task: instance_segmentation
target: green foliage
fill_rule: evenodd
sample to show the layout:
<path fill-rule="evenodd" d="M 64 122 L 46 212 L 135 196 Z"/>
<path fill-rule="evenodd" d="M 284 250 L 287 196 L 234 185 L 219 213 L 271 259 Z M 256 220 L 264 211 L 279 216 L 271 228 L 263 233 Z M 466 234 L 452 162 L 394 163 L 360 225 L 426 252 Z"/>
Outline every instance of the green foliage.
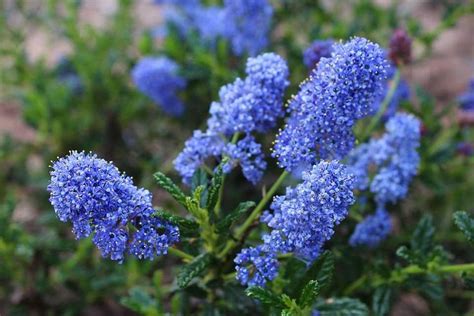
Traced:
<path fill-rule="evenodd" d="M 332 298 L 316 303 L 315 308 L 319 311 L 321 316 L 369 316 L 369 311 L 367 306 L 358 300 L 349 298 Z"/>
<path fill-rule="evenodd" d="M 154 176 L 159 185 L 171 195 L 177 202 L 186 207 L 187 206 L 186 201 L 186 196 L 176 184 L 168 177 L 162 173 L 160 172 L 155 172 Z"/>
<path fill-rule="evenodd" d="M 254 207 L 255 206 L 255 202 L 251 201 L 245 201 L 247 202 L 242 202 L 237 206 L 235 210 L 225 216 L 223 219 L 216 223 L 216 228 L 217 232 L 223 234 L 221 233 L 229 232 L 229 230 L 232 224 L 238 219 L 246 213 L 249 209 Z"/>
<path fill-rule="evenodd" d="M 372 311 L 375 316 L 383 316 L 387 315 L 390 311 L 391 300 L 392 296 L 392 289 L 386 286 L 384 286 L 376 289 L 373 295 L 372 300 Z"/>
<path fill-rule="evenodd" d="M 312 306 L 316 299 L 319 294 L 320 288 L 318 281 L 314 280 L 310 280 L 303 289 L 301 295 L 298 300 L 298 305 L 304 308 Z"/>
<path fill-rule="evenodd" d="M 465 212 L 463 211 L 459 211 L 455 213 L 454 214 L 454 221 L 458 228 L 463 232 L 465 236 L 470 242 L 474 242 L 474 219 Z"/>
<path fill-rule="evenodd" d="M 212 256 L 206 253 L 198 256 L 190 263 L 182 267 L 179 271 L 177 275 L 177 283 L 180 288 L 184 288 L 188 286 L 192 279 L 198 276 L 206 270 L 209 266 L 212 260 Z"/>

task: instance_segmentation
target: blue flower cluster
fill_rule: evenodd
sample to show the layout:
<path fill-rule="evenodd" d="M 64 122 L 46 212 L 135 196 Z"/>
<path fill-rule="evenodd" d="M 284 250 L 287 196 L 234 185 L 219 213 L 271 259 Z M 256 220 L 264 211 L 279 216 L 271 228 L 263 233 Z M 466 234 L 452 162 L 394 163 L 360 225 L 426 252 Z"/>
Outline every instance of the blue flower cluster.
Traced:
<path fill-rule="evenodd" d="M 178 228 L 163 220 L 153 217 L 154 211 L 152 205 L 150 192 L 144 189 L 140 189 L 133 185 L 131 178 L 125 176 L 112 164 L 92 154 L 87 154 L 83 152 L 71 152 L 68 156 L 61 158 L 53 164 L 51 175 L 51 181 L 48 187 L 51 202 L 59 219 L 65 222 L 70 221 L 73 226 L 73 232 L 78 239 L 87 237 L 94 233 L 93 241 L 104 256 L 121 262 L 126 251 L 140 258 L 152 259 L 156 256 L 167 253 L 167 248 L 179 240 L 179 232 Z M 131 232 L 130 226 L 135 227 Z"/>
<path fill-rule="evenodd" d="M 468 111 L 474 111 L 474 79 L 473 77 L 470 81 L 467 91 L 458 98 L 459 106 L 460 104 L 461 109 Z"/>
<path fill-rule="evenodd" d="M 411 179 L 416 175 L 420 159 L 417 149 L 420 142 L 420 121 L 411 114 L 398 113 L 388 120 L 386 124 L 386 132 L 380 139 L 373 139 L 368 143 L 360 145 L 349 154 L 347 163 L 351 172 L 356 176 L 355 188 L 362 190 L 370 189 L 374 196 L 379 209 L 384 210 L 387 203 L 393 203 L 406 196 Z M 373 247 L 383 239 L 384 234 L 380 233 L 371 240 L 362 236 L 372 234 L 375 218 L 380 220 L 384 217 L 380 214 L 376 214 L 359 225 L 351 238 L 357 241 L 350 243 L 354 245 L 364 244 L 364 240 L 368 241 L 367 245 Z M 371 182 L 369 171 L 375 172 Z M 384 224 L 389 227 L 388 223 Z"/>
<path fill-rule="evenodd" d="M 178 75 L 178 65 L 173 61 L 166 57 L 143 57 L 132 70 L 132 80 L 141 92 L 150 98 L 162 108 L 165 113 L 175 116 L 180 116 L 184 110 L 184 105 L 177 95 L 186 85 L 186 81 Z"/>
<path fill-rule="evenodd" d="M 388 235 L 392 229 L 392 225 L 390 217 L 387 211 L 383 208 L 378 208 L 375 213 L 375 214 L 368 216 L 361 222 L 357 225 L 351 237 L 349 242 L 351 246 L 357 246 L 364 245 L 371 248 L 377 247 L 380 242 L 384 240 Z"/>
<path fill-rule="evenodd" d="M 204 6 L 198 1 L 154 1 L 160 4 L 169 4 L 174 5 L 174 8 L 166 8 L 165 13 L 166 21 L 175 25 L 181 34 L 185 35 L 194 30 L 196 30 L 203 40 L 204 40 L 212 45 L 219 36 L 227 39 L 230 43 L 234 54 L 239 56 L 246 53 L 252 56 L 256 55 L 266 47 L 268 42 L 268 36 L 273 10 L 268 0 L 225 0 L 223 6 Z M 167 10 L 172 10 L 173 14 L 166 14 Z M 178 17 L 177 13 L 182 16 Z"/>
<path fill-rule="evenodd" d="M 242 285 L 255 286 L 264 286 L 266 282 L 274 279 L 278 273 L 279 264 L 275 253 L 269 253 L 264 251 L 262 245 L 257 247 L 244 248 L 235 258 L 234 262 L 236 265 L 236 278 Z"/>
<path fill-rule="evenodd" d="M 274 127 L 280 117 L 284 115 L 283 104 L 284 93 L 289 84 L 288 79 L 289 73 L 287 63 L 279 56 L 272 53 L 267 53 L 248 59 L 246 69 L 247 78 L 243 79 L 237 78 L 233 83 L 223 86 L 219 92 L 220 101 L 211 103 L 207 132 L 195 131 L 193 137 L 186 142 L 183 150 L 174 161 L 175 169 L 180 173 L 184 182 L 189 184 L 193 174 L 208 158 L 214 158 L 218 160 L 223 156 L 229 157 L 230 161 L 224 171 L 228 172 L 237 165 L 241 166 L 245 177 L 251 182 L 255 184 L 260 180 L 266 167 L 261 146 L 250 133 L 257 132 L 264 132 Z M 235 133 L 244 134 L 244 138 L 235 143 L 229 143 L 227 139 Z"/>
<path fill-rule="evenodd" d="M 354 137 L 352 129 L 357 120 L 369 115 L 372 111 L 373 104 L 380 94 L 385 83 L 388 64 L 383 50 L 377 45 L 363 38 L 354 38 L 345 44 L 334 44 L 331 58 L 321 58 L 317 68 L 312 71 L 310 78 L 303 82 L 297 95 L 290 101 L 288 109 L 290 116 L 285 127 L 278 135 L 274 148 L 273 154 L 278 160 L 280 166 L 291 172 L 302 165 L 312 165 L 319 159 L 341 159 L 354 147 Z"/>
<path fill-rule="evenodd" d="M 272 259 L 279 253 L 294 253 L 301 258 L 308 261 L 313 261 L 320 253 L 325 242 L 331 238 L 334 233 L 335 226 L 341 222 L 347 215 L 349 206 L 354 202 L 354 197 L 352 192 L 353 176 L 348 172 L 346 167 L 337 161 L 326 162 L 322 161 L 309 170 L 303 173 L 303 182 L 293 188 L 288 187 L 285 195 L 275 197 L 271 206 L 273 212 L 267 211 L 263 214 L 261 221 L 267 224 L 272 229 L 270 233 L 263 235 L 263 244 L 259 246 L 258 258 L 262 257 L 267 258 L 272 265 L 272 269 L 268 269 L 269 273 L 263 273 L 261 268 L 257 281 L 272 280 L 276 275 L 273 269 L 276 265 Z M 252 285 L 248 275 L 248 268 L 242 267 L 242 262 L 247 263 L 251 261 L 256 265 L 257 260 L 242 260 L 248 257 L 249 252 L 256 251 L 252 248 L 242 250 L 236 258 L 237 279 L 243 284 Z"/>
<path fill-rule="evenodd" d="M 310 70 L 315 69 L 322 57 L 330 57 L 333 50 L 333 45 L 335 42 L 331 38 L 326 40 L 316 40 L 304 51 L 303 56 L 303 60 L 306 67 Z"/>

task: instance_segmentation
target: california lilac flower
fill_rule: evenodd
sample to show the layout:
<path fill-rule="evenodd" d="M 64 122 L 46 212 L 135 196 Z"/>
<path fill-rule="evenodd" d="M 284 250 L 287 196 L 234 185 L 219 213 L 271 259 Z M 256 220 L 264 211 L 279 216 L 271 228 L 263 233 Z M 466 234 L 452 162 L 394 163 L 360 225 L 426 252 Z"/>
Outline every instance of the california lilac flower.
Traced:
<path fill-rule="evenodd" d="M 141 223 L 153 221 L 153 226 L 149 229 L 154 230 L 162 226 L 170 226 L 170 224 L 152 216 L 154 212 L 151 202 L 151 195 L 149 191 L 135 187 L 131 179 L 123 174 L 112 164 L 91 154 L 72 152 L 69 156 L 60 159 L 53 164 L 51 175 L 51 181 L 48 187 L 51 202 L 59 219 L 64 222 L 70 221 L 73 225 L 73 232 L 78 239 L 94 234 L 93 241 L 97 246 L 104 257 L 108 257 L 113 260 L 122 261 L 126 251 L 139 235 L 140 233 L 131 234 L 127 225 L 133 225 L 140 232 L 143 228 Z M 152 250 L 147 258 L 151 259 L 166 252 L 167 248 L 179 240 L 179 231 L 174 227 L 162 233 L 154 232 L 159 235 L 161 239 L 149 240 L 148 246 Z"/>
<path fill-rule="evenodd" d="M 132 77 L 133 81 L 141 92 L 150 98 L 162 108 L 164 112 L 174 116 L 179 116 L 184 110 L 184 105 L 177 95 L 186 85 L 186 81 L 178 75 L 178 65 L 173 61 L 166 57 L 143 57 L 132 70 Z"/>
<path fill-rule="evenodd" d="M 373 104 L 380 94 L 385 81 L 388 64 L 380 47 L 363 38 L 354 38 L 347 43 L 333 45 L 333 52 L 330 58 L 322 58 L 317 67 L 311 74 L 310 78 L 302 83 L 299 92 L 289 104 L 290 116 L 285 127 L 278 135 L 274 148 L 273 154 L 278 160 L 280 166 L 290 171 L 303 164 L 313 165 L 318 159 L 334 158 L 339 160 L 348 154 L 354 145 L 354 137 L 352 129 L 356 121 L 372 113 Z"/>
<path fill-rule="evenodd" d="M 223 86 L 219 92 L 220 101 L 211 103 L 210 112 L 211 116 L 208 121 L 209 130 L 219 133 L 230 135 L 236 132 L 244 132 L 248 133 L 254 131 L 263 132 L 267 131 L 275 126 L 278 118 L 284 116 L 283 103 L 284 93 L 289 84 L 288 79 L 289 74 L 288 67 L 284 59 L 273 53 L 266 53 L 253 58 L 249 58 L 246 65 L 246 72 L 247 76 L 244 80 L 237 78 L 233 83 Z"/>
<path fill-rule="evenodd" d="M 196 8 L 189 13 L 198 32 L 202 39 L 209 43 L 213 44 L 216 38 L 225 36 L 226 31 L 227 27 L 226 12 L 224 8 L 216 6 L 202 6 Z"/>
<path fill-rule="evenodd" d="M 469 85 L 467 91 L 461 95 L 458 99 L 458 101 L 462 110 L 470 111 L 474 111 L 474 78 L 472 78 L 469 83 Z"/>
<path fill-rule="evenodd" d="M 362 222 L 358 223 L 351 237 L 349 242 L 351 246 L 359 246 L 363 245 L 372 248 L 377 247 L 379 243 L 385 239 L 390 232 L 392 227 L 391 220 L 389 215 L 387 211 L 383 208 L 378 208 L 374 214 L 366 217 Z"/>
<path fill-rule="evenodd" d="M 381 206 L 388 202 L 393 203 L 407 194 L 408 188 L 412 178 L 416 174 L 420 159 L 417 150 L 420 140 L 420 122 L 413 115 L 400 113 L 392 117 L 386 124 L 386 128 L 387 132 L 379 139 L 372 139 L 369 143 L 360 145 L 351 152 L 348 157 L 347 163 L 351 172 L 356 176 L 355 187 L 360 190 L 364 190 L 370 187 L 370 191 L 374 193 L 376 200 Z M 379 167 L 369 186 L 369 172 L 370 166 Z"/>
<path fill-rule="evenodd" d="M 317 65 L 322 57 L 330 57 L 333 50 L 332 46 L 333 46 L 335 40 L 329 39 L 325 40 L 316 40 L 304 51 L 303 58 L 304 63 L 309 70 L 315 69 Z"/>
<path fill-rule="evenodd" d="M 265 250 L 269 252 L 284 253 L 292 252 L 304 259 L 311 261 L 315 259 L 320 253 L 324 243 L 332 237 L 335 226 L 341 222 L 347 215 L 349 206 L 354 203 L 354 197 L 352 192 L 354 180 L 352 174 L 348 173 L 346 167 L 337 161 L 327 162 L 323 161 L 313 166 L 309 171 L 303 172 L 303 182 L 293 188 L 288 188 L 285 195 L 275 197 L 271 205 L 272 213 L 266 212 L 261 220 L 266 223 L 273 231 L 263 236 Z"/>
<path fill-rule="evenodd" d="M 236 265 L 236 269 L 237 273 L 236 278 L 242 285 L 255 286 L 263 286 L 268 281 L 272 280 L 277 276 L 279 264 L 275 253 L 268 253 L 264 251 L 262 246 L 245 248 L 235 257 L 234 261 Z"/>
<path fill-rule="evenodd" d="M 472 156 L 474 155 L 474 145 L 470 143 L 466 142 L 461 142 L 457 144 L 457 153 L 459 154 L 467 157 Z"/>
<path fill-rule="evenodd" d="M 237 164 L 241 166 L 243 174 L 248 181 L 255 185 L 259 182 L 262 177 L 267 165 L 266 161 L 264 159 L 264 155 L 262 151 L 261 144 L 257 143 L 254 137 L 248 134 L 246 137 L 240 140 L 235 144 L 230 143 L 226 146 L 225 153 L 230 159 L 230 166 L 237 165 Z"/>
<path fill-rule="evenodd" d="M 273 13 L 273 9 L 268 0 L 224 0 L 224 4 L 226 15 L 225 21 L 229 22 L 226 31 L 226 37 L 231 43 L 234 54 L 239 55 L 246 53 L 252 56 L 257 54 L 268 45 L 268 34 Z"/>
<path fill-rule="evenodd" d="M 237 78 L 233 83 L 223 86 L 219 92 L 219 101 L 211 103 L 210 116 L 207 123 L 208 127 L 207 132 L 195 131 L 193 137 L 185 143 L 185 147 L 174 162 L 175 168 L 182 177 L 184 182 L 189 184 L 193 174 L 209 158 L 215 158 L 218 162 L 224 154 L 231 159 L 223 171 L 228 173 L 234 167 L 241 165 L 244 176 L 255 185 L 260 180 L 266 167 L 261 147 L 251 135 L 252 132 L 265 132 L 276 126 L 278 118 L 284 115 L 283 100 L 285 90 L 289 84 L 288 79 L 289 72 L 286 62 L 278 55 L 271 53 L 267 53 L 248 59 L 246 67 L 247 78 L 243 79 Z M 235 144 L 229 143 L 228 139 L 236 133 L 242 133 L 246 136 Z"/>
<path fill-rule="evenodd" d="M 178 171 L 182 178 L 184 183 L 190 184 L 193 175 L 202 165 L 208 158 L 215 157 L 220 157 L 223 153 L 225 142 L 219 135 L 209 132 L 204 133 L 198 130 L 196 130 L 191 138 L 186 141 L 183 150 L 174 161 L 175 169 Z"/>
<path fill-rule="evenodd" d="M 404 29 L 396 29 L 392 35 L 389 45 L 389 56 L 392 61 L 395 65 L 408 64 L 411 60 L 411 50 L 412 40 Z"/>

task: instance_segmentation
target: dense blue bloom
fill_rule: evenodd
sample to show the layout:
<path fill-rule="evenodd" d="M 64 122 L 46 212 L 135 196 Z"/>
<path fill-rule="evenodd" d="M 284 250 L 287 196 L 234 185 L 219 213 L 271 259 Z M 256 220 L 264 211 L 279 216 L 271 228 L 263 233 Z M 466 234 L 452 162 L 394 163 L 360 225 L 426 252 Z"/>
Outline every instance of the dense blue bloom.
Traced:
<path fill-rule="evenodd" d="M 268 0 L 224 0 L 224 4 L 226 15 L 225 21 L 229 24 L 226 30 L 226 37 L 231 43 L 234 54 L 239 55 L 246 53 L 252 56 L 257 54 L 268 45 L 268 34 L 273 13 L 273 9 Z"/>
<path fill-rule="evenodd" d="M 458 99 L 461 109 L 468 111 L 474 111 L 474 79 L 473 77 L 470 81 L 467 91 L 461 95 Z"/>
<path fill-rule="evenodd" d="M 182 178 L 184 183 L 190 184 L 193 175 L 203 164 L 208 158 L 215 157 L 220 157 L 222 154 L 225 146 L 225 142 L 219 135 L 208 132 L 204 133 L 198 130 L 195 130 L 192 137 L 185 142 L 183 151 L 178 155 L 174 162 L 175 169 L 178 171 Z"/>
<path fill-rule="evenodd" d="M 347 216 L 348 208 L 355 200 L 352 192 L 353 184 L 353 175 L 347 172 L 347 167 L 336 161 L 328 162 L 322 161 L 309 170 L 303 173 L 303 182 L 293 188 L 288 188 L 285 195 L 275 197 L 271 205 L 272 213 L 266 212 L 261 220 L 266 223 L 273 231 L 263 236 L 265 250 L 269 252 L 284 253 L 292 252 L 309 261 L 313 260 L 320 254 L 323 244 L 333 236 L 335 227 Z"/>
<path fill-rule="evenodd" d="M 393 202 L 405 196 L 412 178 L 416 174 L 420 159 L 417 150 L 420 140 L 420 122 L 413 115 L 400 113 L 392 117 L 386 124 L 386 128 L 387 132 L 379 139 L 373 139 L 368 143 L 362 144 L 356 148 L 349 154 L 347 163 L 350 167 L 350 171 L 356 176 L 355 187 L 360 190 L 366 190 L 369 186 L 369 172 L 370 166 L 378 167 L 378 171 L 373 178 L 370 184 L 370 190 L 374 193 L 376 201 L 381 205 L 389 202 Z"/>
<path fill-rule="evenodd" d="M 173 61 L 166 57 L 143 57 L 132 70 L 132 79 L 141 92 L 150 98 L 162 108 L 165 113 L 176 116 L 180 115 L 184 110 L 184 105 L 177 95 L 186 85 L 186 81 L 178 75 L 178 65 Z"/>
<path fill-rule="evenodd" d="M 278 118 L 284 115 L 283 104 L 284 92 L 289 84 L 288 79 L 289 74 L 288 67 L 284 59 L 273 53 L 266 53 L 253 58 L 249 58 L 246 67 L 246 72 L 247 76 L 244 80 L 237 78 L 233 83 L 223 86 L 219 92 L 220 101 L 211 103 L 210 112 L 211 116 L 208 121 L 208 126 L 211 131 L 228 135 L 231 135 L 236 132 L 244 132 L 248 133 L 254 131 L 263 132 L 267 131 L 275 126 Z"/>
<path fill-rule="evenodd" d="M 131 179 L 120 172 L 113 164 L 100 159 L 96 155 L 76 152 L 72 152 L 69 156 L 60 159 L 52 165 L 51 181 L 48 187 L 51 202 L 59 219 L 65 222 L 70 221 L 73 225 L 73 232 L 77 238 L 84 238 L 94 233 L 93 241 L 100 250 L 103 256 L 119 261 L 123 261 L 124 253 L 130 244 L 130 234 L 127 225 L 134 225 L 138 229 L 136 222 L 151 220 L 154 211 L 151 202 L 151 195 L 149 191 L 135 187 Z M 179 234 L 177 227 L 173 233 L 165 233 L 161 245 L 166 248 L 179 240 Z M 169 225 L 158 219 L 153 219 L 154 223 L 153 229 L 159 227 L 158 222 L 162 225 Z"/>
<path fill-rule="evenodd" d="M 237 280 L 243 285 L 254 286 L 264 286 L 266 282 L 272 280 L 277 276 L 279 264 L 275 253 L 266 253 L 261 246 L 258 247 L 244 248 L 234 259 L 236 266 L 237 275 L 236 276 Z"/>
<path fill-rule="evenodd" d="M 298 93 L 289 104 L 290 116 L 285 127 L 279 134 L 276 141 L 273 154 L 278 160 L 280 166 L 291 171 L 302 165 L 312 165 L 319 159 L 333 158 L 340 159 L 347 155 L 354 146 L 354 137 L 352 129 L 356 121 L 372 113 L 373 104 L 380 94 L 386 79 L 386 73 L 388 65 L 384 52 L 378 45 L 374 44 L 363 38 L 355 38 L 344 44 L 333 44 L 333 52 L 330 58 L 322 58 L 317 68 L 313 70 L 309 79 L 303 82 Z"/>
<path fill-rule="evenodd" d="M 330 39 L 325 40 L 316 40 L 304 51 L 303 58 L 304 63 L 309 70 L 314 69 L 317 65 L 322 57 L 330 57 L 331 53 L 332 53 L 333 49 L 334 40 Z"/>
<path fill-rule="evenodd" d="M 363 245 L 372 248 L 377 247 L 379 243 L 387 237 L 391 230 L 392 226 L 390 217 L 387 211 L 383 208 L 378 208 L 375 214 L 367 216 L 362 222 L 358 223 L 349 241 L 350 245 L 355 246 L 359 246 Z"/>
<path fill-rule="evenodd" d="M 230 166 L 238 164 L 241 166 L 243 174 L 247 180 L 254 184 L 258 183 L 262 177 L 267 165 L 266 161 L 264 159 L 264 155 L 262 151 L 261 144 L 257 143 L 253 136 L 248 135 L 236 144 L 229 143 L 225 149 L 225 153 L 230 159 Z"/>

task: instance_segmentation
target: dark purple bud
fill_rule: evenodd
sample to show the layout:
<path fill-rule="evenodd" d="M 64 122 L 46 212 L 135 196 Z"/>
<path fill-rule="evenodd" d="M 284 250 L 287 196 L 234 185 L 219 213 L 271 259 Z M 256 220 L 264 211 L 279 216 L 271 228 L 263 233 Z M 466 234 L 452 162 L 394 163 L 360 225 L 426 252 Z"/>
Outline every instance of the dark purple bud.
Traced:
<path fill-rule="evenodd" d="M 389 45 L 389 57 L 395 65 L 408 64 L 411 60 L 411 48 L 412 40 L 404 29 L 396 29 L 392 35 Z"/>

